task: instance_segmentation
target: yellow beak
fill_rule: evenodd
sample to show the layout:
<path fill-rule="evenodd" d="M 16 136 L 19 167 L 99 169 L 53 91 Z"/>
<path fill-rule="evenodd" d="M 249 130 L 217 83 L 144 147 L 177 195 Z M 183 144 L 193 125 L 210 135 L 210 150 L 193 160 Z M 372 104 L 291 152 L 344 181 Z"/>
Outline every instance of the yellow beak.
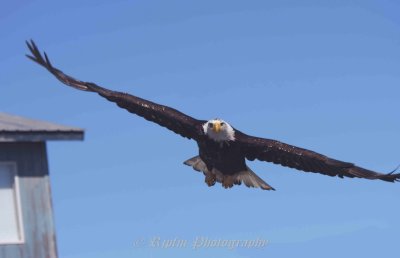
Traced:
<path fill-rule="evenodd" d="M 221 126 L 220 122 L 215 122 L 213 125 L 213 130 L 217 133 L 219 133 L 221 128 Z"/>

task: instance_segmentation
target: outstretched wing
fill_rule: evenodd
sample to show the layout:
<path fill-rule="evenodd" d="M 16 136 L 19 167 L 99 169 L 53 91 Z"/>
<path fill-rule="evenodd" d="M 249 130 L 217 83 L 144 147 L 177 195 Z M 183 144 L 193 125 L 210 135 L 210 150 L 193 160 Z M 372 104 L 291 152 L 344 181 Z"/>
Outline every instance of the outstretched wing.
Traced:
<path fill-rule="evenodd" d="M 182 113 L 175 109 L 165 106 L 128 94 L 107 89 L 90 82 L 83 82 L 65 74 L 61 71 L 53 67 L 45 52 L 43 57 L 34 42 L 31 40 L 30 42 L 26 42 L 33 56 L 27 55 L 27 57 L 44 67 L 63 83 L 74 88 L 85 91 L 95 92 L 110 101 L 114 102 L 120 107 L 125 109 L 148 120 L 156 123 L 171 130 L 176 133 L 184 137 L 191 139 L 197 139 L 198 136 L 202 134 L 202 125 L 207 121 L 198 120 Z"/>
<path fill-rule="evenodd" d="M 379 173 L 356 166 L 354 164 L 333 159 L 318 153 L 305 149 L 289 145 L 278 141 L 250 136 L 236 130 L 235 135 L 235 140 L 241 144 L 245 157 L 251 161 L 256 159 L 273 163 L 303 171 L 308 172 L 320 173 L 326 175 L 344 177 L 374 179 L 378 179 L 391 182 L 400 181 L 400 174 L 392 174 L 394 173 L 385 174 Z"/>

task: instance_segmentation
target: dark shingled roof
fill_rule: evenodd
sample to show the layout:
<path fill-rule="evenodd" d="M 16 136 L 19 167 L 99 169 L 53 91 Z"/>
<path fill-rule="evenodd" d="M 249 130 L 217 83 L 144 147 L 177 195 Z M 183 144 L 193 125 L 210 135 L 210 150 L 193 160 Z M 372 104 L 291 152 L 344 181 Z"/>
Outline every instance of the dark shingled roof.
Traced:
<path fill-rule="evenodd" d="M 21 141 L 35 141 L 58 140 L 83 140 L 84 130 L 79 128 L 64 126 L 42 121 L 34 120 L 17 116 L 12 115 L 0 112 L 0 142 Z"/>

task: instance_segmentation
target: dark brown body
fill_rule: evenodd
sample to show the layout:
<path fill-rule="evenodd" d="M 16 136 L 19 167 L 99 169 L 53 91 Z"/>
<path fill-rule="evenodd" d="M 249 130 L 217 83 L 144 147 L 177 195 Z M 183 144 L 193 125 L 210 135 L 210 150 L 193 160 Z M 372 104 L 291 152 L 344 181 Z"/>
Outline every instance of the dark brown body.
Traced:
<path fill-rule="evenodd" d="M 241 145 L 234 141 L 221 142 L 217 142 L 210 139 L 205 135 L 201 140 L 197 141 L 199 149 L 199 157 L 203 160 L 207 167 L 210 171 L 214 168 L 218 170 L 225 175 L 232 175 L 238 172 L 246 170 L 245 157 L 241 149 Z"/>

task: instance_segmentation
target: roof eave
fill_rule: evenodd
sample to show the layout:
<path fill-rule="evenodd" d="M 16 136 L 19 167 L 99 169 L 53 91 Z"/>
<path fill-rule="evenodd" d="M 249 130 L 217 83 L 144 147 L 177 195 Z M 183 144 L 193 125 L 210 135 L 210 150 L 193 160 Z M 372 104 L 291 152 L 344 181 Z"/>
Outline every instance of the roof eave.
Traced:
<path fill-rule="evenodd" d="M 31 131 L 22 132 L 14 131 L 0 131 L 0 142 L 36 142 L 56 140 L 77 140 L 82 141 L 84 138 L 84 130 L 77 130 L 75 131 Z"/>

